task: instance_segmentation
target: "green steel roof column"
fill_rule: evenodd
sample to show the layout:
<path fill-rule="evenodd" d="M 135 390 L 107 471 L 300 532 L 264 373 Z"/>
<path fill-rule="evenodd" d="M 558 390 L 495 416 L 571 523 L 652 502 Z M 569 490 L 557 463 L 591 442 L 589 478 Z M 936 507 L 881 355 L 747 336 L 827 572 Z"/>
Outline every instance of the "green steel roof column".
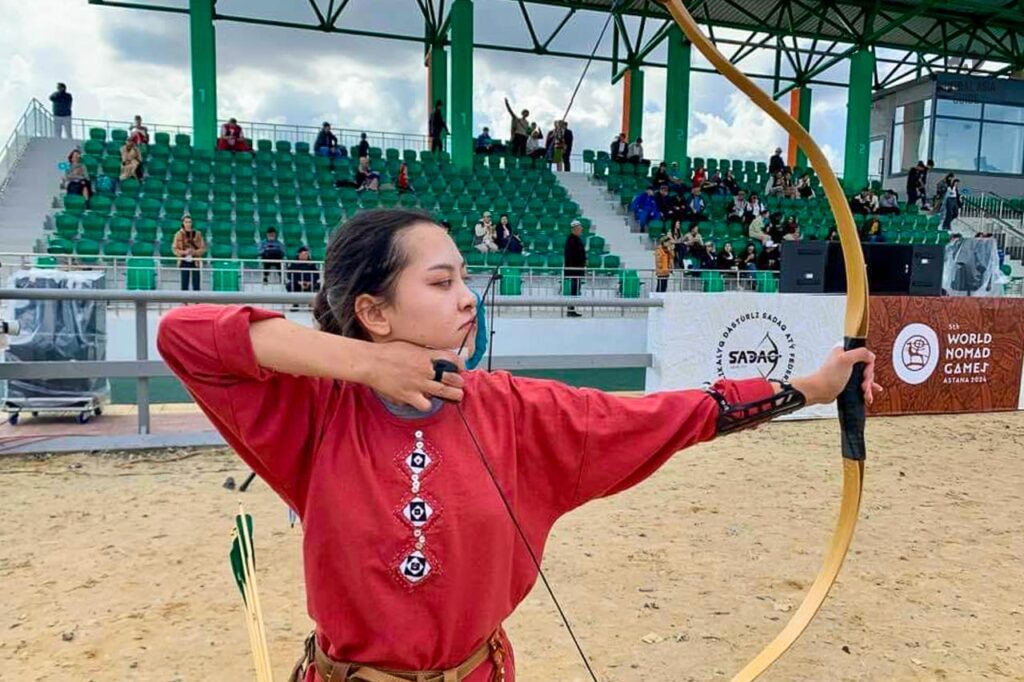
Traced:
<path fill-rule="evenodd" d="M 812 88 L 803 86 L 793 92 L 797 92 L 798 103 L 796 115 L 798 121 L 804 129 L 810 132 L 811 118 Z M 804 168 L 808 167 L 808 160 L 802 148 L 797 145 L 795 159 L 795 166 Z"/>
<path fill-rule="evenodd" d="M 629 70 L 629 78 L 625 80 L 624 87 L 628 88 L 626 95 L 628 102 L 628 119 L 627 138 L 630 143 L 634 142 L 638 136 L 642 138 L 644 94 L 644 73 L 640 68 L 634 67 Z"/>
<path fill-rule="evenodd" d="M 451 89 L 449 110 L 452 116 L 448 122 L 451 133 L 452 162 L 458 167 L 471 169 L 473 160 L 473 60 L 474 24 L 474 8 L 472 0 L 454 0 L 450 10 L 451 50 Z"/>
<path fill-rule="evenodd" d="M 442 100 L 442 111 L 446 122 L 450 120 L 450 112 L 448 88 L 448 56 L 442 42 L 432 44 L 428 57 L 428 83 L 427 106 L 427 119 L 423 122 L 426 126 L 437 100 Z"/>
<path fill-rule="evenodd" d="M 863 47 L 851 56 L 848 93 L 843 182 L 848 191 L 858 191 L 868 184 L 870 121 L 872 105 L 872 88 L 875 64 L 875 53 L 869 48 Z"/>
<path fill-rule="evenodd" d="M 215 30 L 213 20 L 213 0 L 189 0 L 191 76 L 192 81 L 193 135 L 193 145 L 197 148 L 213 150 L 216 145 L 218 131 L 217 120 L 217 90 Z"/>
<path fill-rule="evenodd" d="M 664 161 L 680 163 L 680 168 L 684 167 L 688 151 L 688 127 L 690 103 L 690 82 L 692 45 L 685 38 L 678 25 L 672 25 L 667 37 L 668 45 L 668 54 L 666 82 L 666 107 L 664 141 Z"/>

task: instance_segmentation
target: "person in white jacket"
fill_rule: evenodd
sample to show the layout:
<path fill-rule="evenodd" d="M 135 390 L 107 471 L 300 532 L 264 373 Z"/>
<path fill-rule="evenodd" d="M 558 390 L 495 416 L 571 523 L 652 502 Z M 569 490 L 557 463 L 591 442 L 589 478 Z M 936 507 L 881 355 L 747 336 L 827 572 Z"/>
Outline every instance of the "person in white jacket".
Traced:
<path fill-rule="evenodd" d="M 491 212 L 484 212 L 481 221 L 476 224 L 474 230 L 474 240 L 473 244 L 474 248 L 482 253 L 497 252 L 498 248 L 496 241 L 496 229 L 491 216 Z"/>

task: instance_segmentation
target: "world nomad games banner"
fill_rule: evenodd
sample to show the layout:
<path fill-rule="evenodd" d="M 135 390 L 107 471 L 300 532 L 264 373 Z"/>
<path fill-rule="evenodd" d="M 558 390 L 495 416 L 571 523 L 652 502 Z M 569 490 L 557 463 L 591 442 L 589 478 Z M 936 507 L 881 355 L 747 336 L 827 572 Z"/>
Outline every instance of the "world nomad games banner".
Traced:
<path fill-rule="evenodd" d="M 967 297 L 872 297 L 868 346 L 877 354 L 876 380 L 887 389 L 875 402 L 869 412 L 880 415 L 1018 410 L 1021 404 L 1022 363 L 1024 359 L 1024 299 Z"/>

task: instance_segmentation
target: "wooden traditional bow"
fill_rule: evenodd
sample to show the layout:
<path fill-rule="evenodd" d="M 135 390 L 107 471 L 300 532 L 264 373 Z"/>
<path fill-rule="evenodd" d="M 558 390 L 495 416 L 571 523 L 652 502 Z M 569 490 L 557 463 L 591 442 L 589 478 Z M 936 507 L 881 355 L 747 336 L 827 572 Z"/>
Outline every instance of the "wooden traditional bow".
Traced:
<path fill-rule="evenodd" d="M 699 28 L 680 0 L 657 0 L 669 13 L 690 41 L 716 69 L 797 140 L 821 181 L 835 219 L 845 262 L 847 294 L 843 344 L 847 350 L 864 346 L 867 338 L 869 302 L 865 263 L 853 216 L 842 188 L 821 150 L 806 130 L 789 114 L 723 56 Z M 749 663 L 733 677 L 733 682 L 743 682 L 755 679 L 784 654 L 808 626 L 818 611 L 837 577 L 854 534 L 862 492 L 864 462 L 866 454 L 864 438 L 865 407 L 861 386 L 864 368 L 858 364 L 838 401 L 841 431 L 844 480 L 839 518 L 822 568 L 800 606 L 782 631 Z"/>

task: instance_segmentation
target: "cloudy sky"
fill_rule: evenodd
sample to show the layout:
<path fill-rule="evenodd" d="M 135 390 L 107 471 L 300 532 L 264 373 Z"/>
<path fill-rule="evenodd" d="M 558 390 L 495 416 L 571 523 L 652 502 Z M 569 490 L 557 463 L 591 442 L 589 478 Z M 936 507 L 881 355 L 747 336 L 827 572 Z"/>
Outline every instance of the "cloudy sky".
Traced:
<path fill-rule="evenodd" d="M 191 123 L 187 16 L 97 7 L 84 0 L 0 0 L 0 136 L 6 138 L 33 96 L 45 102 L 57 80 L 66 82 L 75 97 L 75 117 L 126 120 L 138 112 L 150 122 L 187 125 Z M 426 71 L 420 44 L 217 22 L 219 114 L 244 120 L 309 125 L 331 119 L 337 127 L 425 133 Z M 529 108 L 544 129 L 562 115 L 584 63 L 578 60 L 479 49 L 475 55 L 475 126 L 505 132 L 509 126 L 502 99 L 507 96 L 517 108 Z M 693 73 L 691 94 L 690 154 L 726 158 L 765 159 L 776 145 L 784 145 L 786 135 L 718 75 Z M 569 115 L 579 148 L 606 148 L 621 124 L 622 85 L 610 85 L 610 65 L 594 62 Z M 422 19 L 413 0 L 351 0 L 340 23 L 356 28 L 414 34 L 423 32 Z M 530 40 L 516 3 L 506 0 L 476 0 L 476 41 L 528 46 Z M 834 164 L 841 164 L 846 97 L 843 88 L 817 87 L 814 93 L 811 129 Z M 665 94 L 664 69 L 646 69 L 644 128 L 648 156 L 661 157 Z M 312 13 L 306 0 L 218 0 L 218 12 L 309 22 Z M 551 48 L 590 53 L 605 16 L 582 11 L 553 43 Z M 536 6 L 530 11 L 539 35 L 549 34 L 564 13 L 561 9 Z M 749 71 L 770 72 L 773 56 L 766 52 L 754 55 L 742 65 Z M 826 75 L 835 82 L 846 79 L 842 65 Z M 610 29 L 598 53 L 610 54 Z M 163 5 L 186 6 L 185 0 L 162 0 Z M 664 60 L 664 45 L 651 58 Z"/>

